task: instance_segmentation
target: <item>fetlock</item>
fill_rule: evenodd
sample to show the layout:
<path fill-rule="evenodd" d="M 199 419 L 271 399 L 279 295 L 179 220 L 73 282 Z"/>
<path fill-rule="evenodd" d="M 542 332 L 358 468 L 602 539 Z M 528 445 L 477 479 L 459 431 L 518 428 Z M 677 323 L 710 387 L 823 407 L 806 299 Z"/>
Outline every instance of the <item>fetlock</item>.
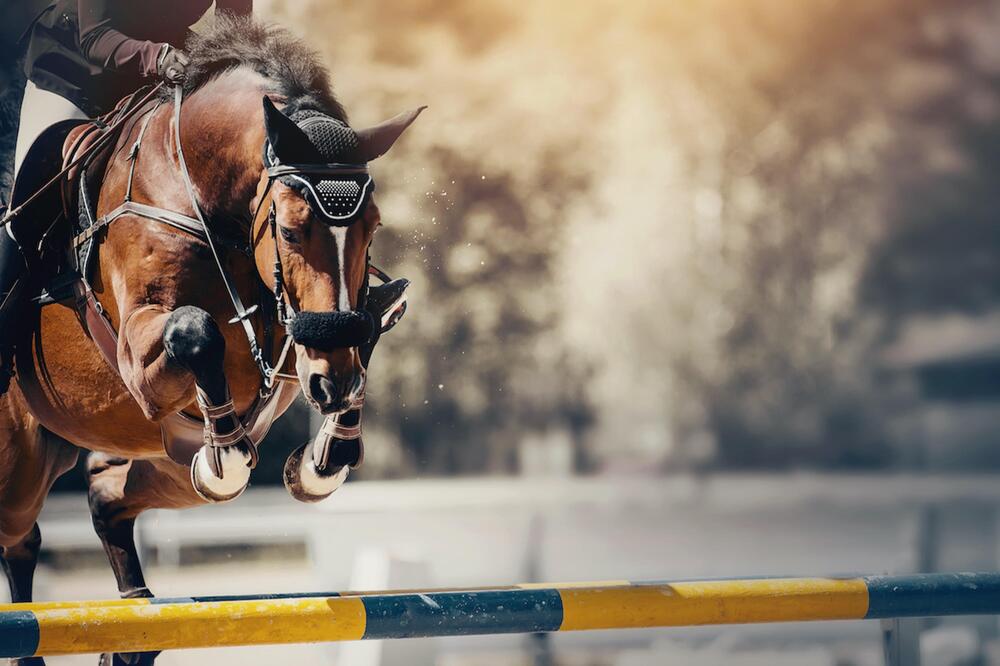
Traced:
<path fill-rule="evenodd" d="M 305 502 L 317 502 L 327 497 L 343 485 L 352 469 L 357 469 L 363 462 L 364 448 L 361 436 L 361 401 L 354 408 L 336 416 L 327 416 L 317 436 L 310 442 L 295 450 L 286 461 L 283 472 L 284 485 L 294 499 Z"/>
<path fill-rule="evenodd" d="M 256 447 L 239 418 L 227 390 L 225 399 L 222 404 L 214 404 L 205 392 L 199 388 L 197 392 L 198 403 L 204 415 L 204 444 L 195 455 L 191 465 L 191 478 L 194 489 L 203 498 L 212 502 L 225 502 L 236 498 L 244 491 L 249 481 L 250 472 L 256 465 L 258 458 Z"/>

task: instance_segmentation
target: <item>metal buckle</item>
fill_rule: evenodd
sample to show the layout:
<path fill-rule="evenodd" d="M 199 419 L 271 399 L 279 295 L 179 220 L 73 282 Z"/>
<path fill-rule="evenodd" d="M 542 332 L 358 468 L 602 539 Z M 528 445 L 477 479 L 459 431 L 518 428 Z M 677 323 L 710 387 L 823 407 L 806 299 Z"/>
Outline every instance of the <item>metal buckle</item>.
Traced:
<path fill-rule="evenodd" d="M 259 310 L 259 304 L 255 304 L 244 311 L 245 312 L 241 315 L 238 314 L 232 318 L 227 322 L 230 324 L 236 324 L 248 319 L 257 311 Z"/>

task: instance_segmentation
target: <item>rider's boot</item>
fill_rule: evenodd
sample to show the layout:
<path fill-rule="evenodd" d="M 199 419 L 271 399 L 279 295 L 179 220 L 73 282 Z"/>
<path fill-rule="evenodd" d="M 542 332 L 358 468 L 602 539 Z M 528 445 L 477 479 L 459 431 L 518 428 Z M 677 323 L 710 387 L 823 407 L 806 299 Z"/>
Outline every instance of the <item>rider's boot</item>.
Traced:
<path fill-rule="evenodd" d="M 16 319 L 20 314 L 20 294 L 23 282 L 22 278 L 25 272 L 25 261 L 19 245 L 5 227 L 0 229 L 0 396 L 7 392 L 13 372 L 13 349 L 17 331 Z"/>

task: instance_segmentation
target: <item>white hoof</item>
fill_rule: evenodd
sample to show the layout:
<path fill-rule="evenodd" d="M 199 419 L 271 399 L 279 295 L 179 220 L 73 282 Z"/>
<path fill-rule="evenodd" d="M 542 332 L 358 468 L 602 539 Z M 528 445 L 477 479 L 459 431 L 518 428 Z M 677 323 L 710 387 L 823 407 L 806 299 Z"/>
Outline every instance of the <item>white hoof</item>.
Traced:
<path fill-rule="evenodd" d="M 330 473 L 322 473 L 316 468 L 311 451 L 312 444 L 309 443 L 293 452 L 287 460 L 284 469 L 284 485 L 294 499 L 304 502 L 317 502 L 329 496 L 345 483 L 351 469 L 346 465 L 335 469 Z"/>
<path fill-rule="evenodd" d="M 207 456 L 212 454 L 205 446 L 196 453 L 191 465 L 191 476 L 192 484 L 197 494 L 207 501 L 217 503 L 230 501 L 241 495 L 248 485 L 251 472 L 249 465 L 250 458 L 234 445 L 221 449 L 222 470 L 223 474 L 221 479 L 214 474 L 207 461 Z"/>

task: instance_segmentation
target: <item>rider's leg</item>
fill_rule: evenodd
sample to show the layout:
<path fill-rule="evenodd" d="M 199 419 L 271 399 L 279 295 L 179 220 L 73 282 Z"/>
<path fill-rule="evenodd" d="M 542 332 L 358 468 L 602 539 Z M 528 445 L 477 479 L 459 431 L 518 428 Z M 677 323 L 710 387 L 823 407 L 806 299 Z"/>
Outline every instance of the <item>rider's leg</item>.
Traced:
<path fill-rule="evenodd" d="M 33 82 L 27 81 L 22 102 L 15 153 L 14 174 L 18 173 L 29 150 L 36 139 L 48 128 L 61 121 L 75 119 L 85 120 L 89 117 L 70 101 L 54 93 L 38 88 Z"/>
<path fill-rule="evenodd" d="M 0 395 L 4 394 L 7 390 L 13 369 L 13 345 L 17 330 L 16 322 L 20 302 L 19 295 L 23 282 L 21 278 L 25 271 L 25 261 L 19 245 L 9 228 L 0 229 Z"/>
<path fill-rule="evenodd" d="M 31 224 L 31 220 L 19 218 L 16 224 L 9 224 L 0 230 L 0 396 L 6 392 L 12 372 L 13 342 L 19 330 L 16 320 L 19 316 L 20 295 L 23 285 L 21 278 L 25 271 L 25 260 L 16 236 L 31 236 L 31 230 L 25 228 Z M 26 85 L 22 101 L 14 163 L 15 180 L 33 143 L 47 128 L 60 121 L 72 119 L 86 119 L 87 115 L 71 102 L 53 93 L 40 89 L 29 81 Z M 18 198 L 22 200 L 32 193 L 18 193 Z"/>

